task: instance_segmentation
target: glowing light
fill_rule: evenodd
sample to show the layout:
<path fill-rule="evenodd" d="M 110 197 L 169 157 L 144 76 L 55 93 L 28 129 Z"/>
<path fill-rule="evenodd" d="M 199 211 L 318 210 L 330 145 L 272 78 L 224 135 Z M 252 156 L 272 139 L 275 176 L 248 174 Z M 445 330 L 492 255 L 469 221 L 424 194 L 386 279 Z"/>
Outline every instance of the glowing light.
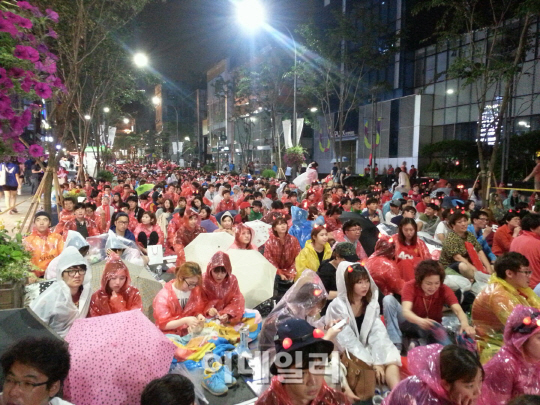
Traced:
<path fill-rule="evenodd" d="M 454 94 L 454 89 L 447 89 L 446 93 L 450 95 Z"/>
<path fill-rule="evenodd" d="M 323 338 L 325 334 L 321 329 L 314 329 L 313 333 L 313 337 L 319 339 Z"/>
<path fill-rule="evenodd" d="M 531 318 L 529 317 L 527 317 L 523 319 L 523 324 L 526 325 L 530 325 L 532 322 Z"/>
<path fill-rule="evenodd" d="M 292 341 L 290 338 L 286 338 L 283 340 L 283 344 L 282 344 L 284 349 L 286 350 L 290 348 L 291 347 L 293 342 Z"/>
<path fill-rule="evenodd" d="M 129 119 L 128 118 L 124 118 L 123 120 L 124 124 L 128 124 L 129 123 Z"/>
<path fill-rule="evenodd" d="M 311 112 L 315 112 L 319 110 L 318 109 L 317 107 L 314 107 L 310 108 L 310 110 Z"/>
<path fill-rule="evenodd" d="M 152 103 L 157 106 L 158 105 L 161 103 L 161 98 L 157 96 L 153 96 L 152 99 Z"/>
<path fill-rule="evenodd" d="M 260 27 L 264 25 L 266 19 L 264 7 L 259 0 L 243 0 L 237 2 L 236 7 L 236 11 L 237 19 L 246 29 L 251 30 L 255 30 Z"/>
<path fill-rule="evenodd" d="M 106 113 L 109 113 L 110 112 L 110 108 L 108 107 L 104 107 L 103 111 Z"/>
<path fill-rule="evenodd" d="M 136 66 L 142 68 L 142 67 L 146 67 L 148 64 L 148 57 L 144 54 L 139 52 L 134 55 L 133 60 Z"/>
<path fill-rule="evenodd" d="M 313 291 L 313 295 L 317 297 L 321 295 L 322 294 L 322 290 L 318 289 Z"/>
<path fill-rule="evenodd" d="M 87 115 L 84 116 L 85 121 L 86 120 L 90 120 L 91 118 L 91 116 L 87 114 Z"/>

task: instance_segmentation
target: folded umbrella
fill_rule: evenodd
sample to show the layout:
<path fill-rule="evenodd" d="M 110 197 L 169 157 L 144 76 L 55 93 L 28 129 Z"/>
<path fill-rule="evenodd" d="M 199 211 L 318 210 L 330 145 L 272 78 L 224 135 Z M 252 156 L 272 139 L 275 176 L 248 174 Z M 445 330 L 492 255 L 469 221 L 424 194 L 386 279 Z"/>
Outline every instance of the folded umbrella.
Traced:
<path fill-rule="evenodd" d="M 71 365 L 64 392 L 69 401 L 78 405 L 109 404 L 125 405 L 138 404 L 144 387 L 151 381 L 168 373 L 176 347 L 140 311 L 134 310 L 103 316 L 76 320 L 70 330 L 66 338 L 71 356 Z"/>

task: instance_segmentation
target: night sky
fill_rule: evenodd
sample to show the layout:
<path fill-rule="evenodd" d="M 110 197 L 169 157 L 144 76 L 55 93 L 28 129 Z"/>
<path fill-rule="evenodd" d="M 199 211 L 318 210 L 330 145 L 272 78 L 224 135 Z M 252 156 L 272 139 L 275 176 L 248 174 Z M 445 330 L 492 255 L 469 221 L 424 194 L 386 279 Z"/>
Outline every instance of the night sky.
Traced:
<path fill-rule="evenodd" d="M 236 21 L 234 4 L 229 0 L 169 0 L 165 2 L 158 1 L 148 5 L 138 17 L 135 23 L 138 28 L 138 33 L 134 39 L 133 48 L 147 53 L 153 68 L 168 80 L 190 82 L 193 86 L 205 71 L 220 60 L 232 54 L 245 53 L 253 46 L 259 48 L 267 38 L 261 33 L 252 36 L 242 29 Z M 267 20 L 271 25 L 273 20 L 280 23 L 273 24 L 278 30 L 285 24 L 292 32 L 298 23 L 308 22 L 314 4 L 323 0 L 268 0 L 264 2 L 267 12 Z"/>

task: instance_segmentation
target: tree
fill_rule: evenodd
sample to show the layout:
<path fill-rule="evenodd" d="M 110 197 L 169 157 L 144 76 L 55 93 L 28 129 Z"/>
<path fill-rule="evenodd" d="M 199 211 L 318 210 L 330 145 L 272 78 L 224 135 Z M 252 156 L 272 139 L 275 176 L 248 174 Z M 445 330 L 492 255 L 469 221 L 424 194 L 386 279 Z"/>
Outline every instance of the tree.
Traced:
<path fill-rule="evenodd" d="M 383 68 L 397 50 L 398 34 L 378 23 L 375 16 L 371 11 L 356 5 L 349 13 L 336 13 L 328 27 L 311 22 L 300 27 L 299 32 L 305 43 L 305 48 L 301 48 L 301 61 L 297 67 L 300 94 L 314 98 L 318 102 L 336 159 L 340 165 L 342 156 L 341 138 L 344 132 L 344 125 L 351 111 L 355 109 L 362 98 L 373 93 L 375 89 L 384 88 L 384 83 L 367 83 L 366 77 L 369 72 Z M 335 132 L 339 134 L 339 152 L 336 146 Z M 338 119 L 333 119 L 336 111 Z"/>
<path fill-rule="evenodd" d="M 536 0 L 503 0 L 495 1 L 473 0 L 427 0 L 420 4 L 416 12 L 429 10 L 441 13 L 437 28 L 436 37 L 450 46 L 457 54 L 447 73 L 448 77 L 460 80 L 462 88 L 471 86 L 476 97 L 477 113 L 477 126 L 476 139 L 483 199 L 487 201 L 491 180 L 497 161 L 504 121 L 508 113 L 508 106 L 512 96 L 513 88 L 527 70 L 534 69 L 535 59 L 527 62 L 527 53 L 531 51 L 536 33 L 533 25 L 540 10 L 540 3 Z M 458 48 L 459 39 L 465 39 L 464 44 Z"/>

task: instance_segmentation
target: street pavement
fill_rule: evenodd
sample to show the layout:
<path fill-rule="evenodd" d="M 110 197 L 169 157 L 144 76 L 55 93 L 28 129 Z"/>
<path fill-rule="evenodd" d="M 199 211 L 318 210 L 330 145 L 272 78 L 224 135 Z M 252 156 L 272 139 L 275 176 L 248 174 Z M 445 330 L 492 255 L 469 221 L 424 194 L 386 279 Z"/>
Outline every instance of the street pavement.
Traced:
<path fill-rule="evenodd" d="M 17 196 L 17 204 L 22 202 L 23 203 L 17 206 L 18 214 L 11 214 L 5 211 L 5 202 L 3 192 L 1 193 L 0 198 L 0 210 L 3 210 L 0 214 L 0 229 L 3 227 L 9 231 L 10 235 L 14 235 L 19 229 L 21 223 L 30 207 L 31 201 L 32 200 L 31 189 L 29 185 L 28 186 L 24 185 L 22 188 L 22 195 Z"/>

